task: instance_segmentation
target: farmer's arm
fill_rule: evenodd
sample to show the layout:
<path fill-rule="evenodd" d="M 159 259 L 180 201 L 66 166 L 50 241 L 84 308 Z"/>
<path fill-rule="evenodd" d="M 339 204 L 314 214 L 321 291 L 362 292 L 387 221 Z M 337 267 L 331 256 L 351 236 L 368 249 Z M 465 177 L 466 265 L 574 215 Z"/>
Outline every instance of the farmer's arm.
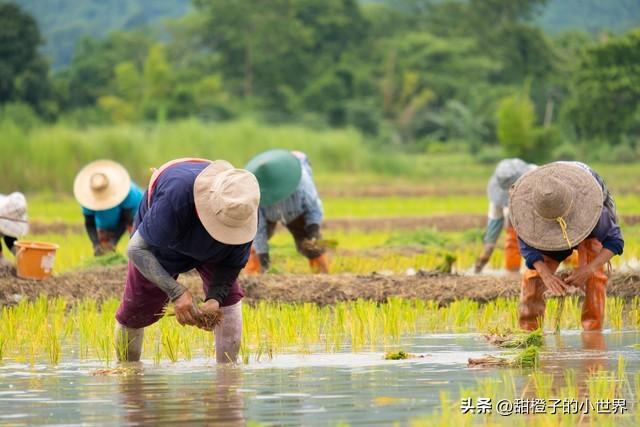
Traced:
<path fill-rule="evenodd" d="M 217 310 L 227 297 L 232 286 L 237 279 L 241 271 L 245 266 L 249 258 L 252 242 L 246 244 L 229 247 L 229 251 L 227 256 L 223 262 L 217 263 L 212 267 L 213 273 L 207 292 L 205 303 L 202 307 L 202 312 L 209 312 L 213 310 Z"/>
<path fill-rule="evenodd" d="M 197 309 L 193 303 L 193 299 L 187 288 L 177 282 L 164 268 L 155 256 L 151 251 L 151 247 L 143 238 L 137 230 L 129 241 L 128 250 L 128 255 L 130 260 L 142 275 L 157 286 L 166 293 L 170 300 L 174 302 L 176 317 L 180 324 L 196 325 Z"/>
<path fill-rule="evenodd" d="M 142 275 L 157 286 L 167 294 L 171 301 L 178 299 L 187 289 L 176 281 L 162 266 L 151 250 L 151 246 L 143 239 L 138 231 L 131 238 L 128 247 L 128 254 L 129 258 Z"/>
<path fill-rule="evenodd" d="M 566 283 L 575 286 L 584 286 L 593 273 L 605 264 L 608 263 L 613 256 L 622 254 L 624 249 L 624 242 L 621 230 L 611 213 L 608 209 L 603 208 L 602 214 L 591 235 L 601 242 L 602 248 L 596 257 L 589 263 L 574 270 L 565 280 Z"/>
<path fill-rule="evenodd" d="M 17 240 L 16 238 L 9 236 L 4 236 L 4 240 L 5 244 L 10 251 L 15 257 L 16 254 L 16 250 L 15 243 Z M 0 244 L 0 254 L 2 249 Z"/>
<path fill-rule="evenodd" d="M 267 220 L 263 210 L 259 208 L 258 215 L 258 223 L 257 232 L 253 243 L 253 247 L 259 260 L 263 272 L 264 271 L 268 271 L 270 262 L 269 255 L 268 235 L 267 226 Z"/>
<path fill-rule="evenodd" d="M 88 214 L 84 213 L 85 223 L 85 228 L 90 240 L 92 243 L 94 250 L 100 245 L 100 241 L 98 236 L 96 224 L 95 219 L 95 214 Z"/>
<path fill-rule="evenodd" d="M 505 222 L 504 215 L 504 210 L 502 206 L 497 206 L 491 202 L 489 208 L 487 224 L 483 240 L 483 244 L 484 246 L 483 251 L 476 261 L 475 268 L 475 272 L 479 273 L 484 267 L 489 260 L 499 237 Z"/>
<path fill-rule="evenodd" d="M 302 208 L 304 213 L 305 223 L 305 230 L 310 237 L 314 238 L 319 238 L 319 229 L 323 219 L 323 213 L 322 204 L 314 184 L 311 178 L 308 174 L 304 173 L 302 178 L 300 191 L 302 191 Z"/>
<path fill-rule="evenodd" d="M 544 257 L 541 251 L 528 245 L 521 239 L 519 239 L 519 243 L 520 251 L 525 260 L 527 268 L 536 270 L 539 274 L 546 288 L 555 295 L 566 295 L 566 284 L 559 278 L 553 272 L 544 261 Z"/>

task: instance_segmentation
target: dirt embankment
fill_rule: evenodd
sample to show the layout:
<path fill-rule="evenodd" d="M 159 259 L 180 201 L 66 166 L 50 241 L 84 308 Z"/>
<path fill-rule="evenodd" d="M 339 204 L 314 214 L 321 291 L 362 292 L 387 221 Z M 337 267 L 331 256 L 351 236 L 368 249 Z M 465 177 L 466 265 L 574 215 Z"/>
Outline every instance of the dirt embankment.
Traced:
<path fill-rule="evenodd" d="M 242 283 L 247 301 L 264 300 L 287 302 L 310 302 L 326 304 L 363 298 L 382 302 L 391 296 L 434 300 L 444 304 L 457 299 L 468 298 L 480 301 L 486 301 L 500 297 L 518 296 L 519 292 L 519 280 L 515 278 L 483 276 L 465 276 L 441 274 L 420 274 L 413 276 L 387 275 L 351 275 L 343 274 L 323 276 L 301 275 L 270 275 L 242 278 Z M 34 298 L 41 294 L 52 296 L 61 296 L 71 301 L 84 298 L 103 299 L 120 296 L 124 285 L 125 265 L 91 269 L 60 275 L 44 281 L 20 280 L 7 274 L 0 278 L 0 305 L 11 304 L 23 298 Z M 629 298 L 640 294 L 640 273 L 613 274 L 608 289 L 608 294 Z M 180 281 L 188 286 L 197 295 L 202 295 L 200 278 L 195 274 L 184 274 Z"/>
<path fill-rule="evenodd" d="M 486 216 L 479 214 L 453 214 L 449 215 L 435 215 L 427 216 L 356 218 L 331 218 L 324 221 L 323 230 L 360 230 L 364 231 L 387 230 L 411 230 L 423 228 L 435 228 L 442 231 L 461 231 L 474 228 L 483 228 L 486 224 Z M 54 233 L 58 234 L 77 233 L 85 232 L 82 224 L 58 222 L 49 223 L 37 222 L 30 223 L 31 233 L 38 234 Z M 640 223 L 640 215 L 621 215 L 623 225 L 634 225 Z"/>

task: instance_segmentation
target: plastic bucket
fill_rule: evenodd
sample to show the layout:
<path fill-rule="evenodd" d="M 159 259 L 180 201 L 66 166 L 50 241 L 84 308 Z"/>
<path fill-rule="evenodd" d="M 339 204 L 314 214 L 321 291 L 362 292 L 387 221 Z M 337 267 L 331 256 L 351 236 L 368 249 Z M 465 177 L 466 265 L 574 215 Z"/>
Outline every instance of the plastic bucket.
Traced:
<path fill-rule="evenodd" d="M 18 248 L 16 255 L 16 273 L 19 278 L 28 279 L 42 280 L 51 276 L 55 259 L 56 250 L 60 247 L 56 244 L 43 242 L 29 241 L 17 241 L 15 244 Z"/>

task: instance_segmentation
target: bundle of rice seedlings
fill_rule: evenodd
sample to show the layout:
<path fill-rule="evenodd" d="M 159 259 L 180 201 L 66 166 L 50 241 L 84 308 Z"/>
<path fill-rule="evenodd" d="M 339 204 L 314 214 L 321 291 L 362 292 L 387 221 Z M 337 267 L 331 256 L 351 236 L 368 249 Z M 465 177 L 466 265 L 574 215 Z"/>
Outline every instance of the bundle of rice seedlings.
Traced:
<path fill-rule="evenodd" d="M 493 334 L 485 334 L 484 336 L 487 341 L 492 344 L 502 348 L 515 348 L 538 347 L 542 347 L 544 343 L 542 330 L 539 329 L 526 334 L 522 333 L 514 333 L 510 331 L 506 331 L 502 334 L 495 333 Z"/>
<path fill-rule="evenodd" d="M 512 358 L 492 356 L 490 355 L 479 358 L 468 358 L 468 366 L 479 367 L 511 367 L 530 368 L 537 367 L 539 362 L 539 348 L 535 346 L 531 346 L 526 348 L 513 357 Z"/>
<path fill-rule="evenodd" d="M 200 311 L 200 315 L 196 316 L 196 321 L 198 322 L 195 326 L 199 327 L 199 328 L 211 331 L 221 322 L 223 318 L 223 314 L 221 310 L 216 310 L 213 312 L 204 312 Z M 160 315 L 163 316 L 171 317 L 175 316 L 175 312 L 173 311 L 173 307 L 169 307 Z"/>

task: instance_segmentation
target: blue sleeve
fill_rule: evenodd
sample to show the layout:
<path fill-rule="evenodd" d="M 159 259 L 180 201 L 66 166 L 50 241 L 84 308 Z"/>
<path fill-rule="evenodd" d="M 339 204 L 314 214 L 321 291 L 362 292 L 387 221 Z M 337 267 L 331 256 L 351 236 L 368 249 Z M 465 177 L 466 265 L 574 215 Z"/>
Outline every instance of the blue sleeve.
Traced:
<path fill-rule="evenodd" d="M 486 229 L 483 241 L 484 244 L 496 244 L 504 225 L 505 220 L 503 216 L 502 218 L 489 218 L 488 220 Z"/>
<path fill-rule="evenodd" d="M 263 209 L 259 209 L 258 214 L 258 226 L 256 235 L 253 244 L 255 250 L 257 254 L 265 254 L 269 252 L 269 251 L 266 220 Z"/>
<path fill-rule="evenodd" d="M 624 239 L 620 227 L 615 221 L 610 211 L 606 207 L 602 209 L 602 213 L 596 226 L 590 235 L 601 242 L 602 246 L 617 255 L 622 255 L 624 248 Z"/>
<path fill-rule="evenodd" d="M 534 264 L 538 261 L 543 261 L 544 259 L 542 253 L 537 249 L 532 247 L 525 243 L 522 239 L 518 238 L 520 251 L 522 256 L 525 260 L 526 266 L 530 269 L 535 269 Z"/>
<path fill-rule="evenodd" d="M 88 216 L 95 215 L 95 211 L 89 209 L 81 206 L 83 215 Z"/>
<path fill-rule="evenodd" d="M 303 173 L 303 182 L 302 189 L 303 193 L 302 198 L 305 221 L 306 224 L 321 224 L 323 217 L 322 203 L 312 180 L 308 173 Z"/>
<path fill-rule="evenodd" d="M 160 187 L 156 187 L 154 193 L 153 202 L 142 218 L 138 230 L 143 239 L 150 245 L 159 248 L 172 248 L 180 242 L 183 238 L 186 230 L 189 226 L 189 212 L 193 211 L 189 207 L 188 192 L 180 191 L 165 191 Z"/>

